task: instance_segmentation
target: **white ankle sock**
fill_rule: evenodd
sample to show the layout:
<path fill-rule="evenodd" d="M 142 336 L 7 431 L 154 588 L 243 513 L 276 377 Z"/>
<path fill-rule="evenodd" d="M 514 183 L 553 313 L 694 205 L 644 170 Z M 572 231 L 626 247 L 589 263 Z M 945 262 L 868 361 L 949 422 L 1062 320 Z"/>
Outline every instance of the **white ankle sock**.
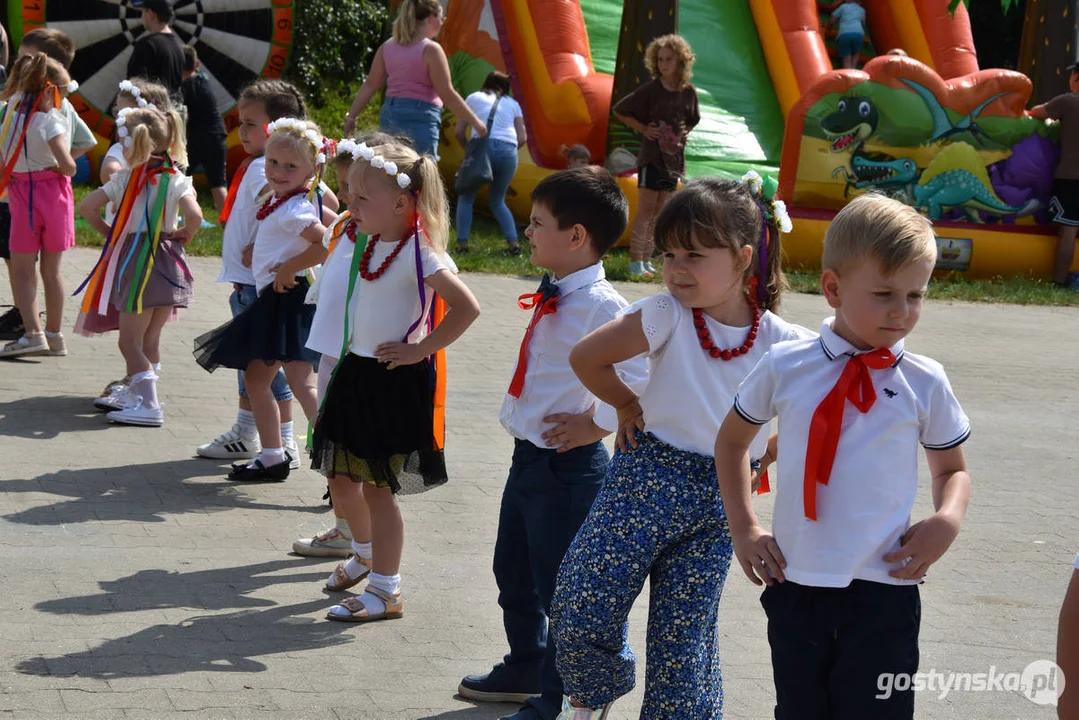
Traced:
<path fill-rule="evenodd" d="M 161 364 L 162 363 L 158 362 L 156 363 L 152 363 L 151 366 L 153 370 L 155 373 L 159 374 L 161 369 Z"/>
<path fill-rule="evenodd" d="M 357 542 L 354 538 L 351 541 L 351 547 L 354 553 L 358 556 L 371 561 L 372 555 L 372 546 L 371 542 Z"/>
<path fill-rule="evenodd" d="M 391 595 L 399 591 L 401 577 L 399 573 L 393 576 L 387 576 L 372 572 L 368 577 L 368 587 L 374 587 L 386 593 Z M 362 602 L 367 609 L 369 614 L 374 615 L 384 612 L 386 607 L 384 601 L 379 597 L 370 592 L 365 592 L 362 596 Z"/>
<path fill-rule="evenodd" d="M 248 467 L 255 469 L 255 460 L 260 460 L 264 468 L 268 468 L 281 463 L 285 462 L 285 452 L 282 447 L 274 448 L 269 448 L 263 447 L 258 455 Z"/>
<path fill-rule="evenodd" d="M 47 338 L 62 338 L 63 336 L 62 332 L 58 331 L 59 332 L 51 332 L 46 330 L 44 333 Z"/>
<path fill-rule="evenodd" d="M 157 375 L 151 370 L 138 373 L 132 376 L 131 385 L 131 392 L 137 396 L 141 396 L 142 400 L 142 406 L 151 409 L 156 409 L 160 407 L 158 401 L 156 389 L 156 385 Z"/>
<path fill-rule="evenodd" d="M 238 411 L 236 422 L 240 435 L 248 440 L 253 440 L 258 438 L 258 432 L 252 411 L 240 409 Z"/>
<path fill-rule="evenodd" d="M 293 428 L 293 424 L 292 420 L 287 422 L 283 422 L 280 424 L 283 447 L 294 443 Z"/>

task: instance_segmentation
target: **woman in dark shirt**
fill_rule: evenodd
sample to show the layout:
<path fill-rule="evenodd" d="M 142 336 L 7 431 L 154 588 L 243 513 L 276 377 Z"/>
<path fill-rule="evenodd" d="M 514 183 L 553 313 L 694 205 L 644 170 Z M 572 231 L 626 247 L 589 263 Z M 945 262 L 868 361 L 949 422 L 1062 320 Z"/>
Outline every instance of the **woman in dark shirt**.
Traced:
<path fill-rule="evenodd" d="M 142 0 L 141 4 L 143 25 L 147 30 L 133 46 L 127 69 L 127 78 L 141 77 L 159 83 L 167 88 L 175 103 L 180 105 L 184 59 L 181 40 L 173 33 L 169 25 L 175 17 L 171 0 Z"/>
<path fill-rule="evenodd" d="M 650 258 L 655 248 L 652 233 L 654 219 L 685 175 L 685 144 L 689 133 L 700 121 L 698 98 L 695 89 L 689 82 L 695 57 L 687 41 L 674 33 L 654 39 L 645 50 L 645 65 L 653 79 L 619 101 L 612 110 L 619 121 L 643 136 L 638 157 L 638 198 L 636 215 L 632 229 L 630 251 L 630 275 L 636 277 L 650 277 L 657 271 L 651 266 Z"/>
<path fill-rule="evenodd" d="M 226 166 L 226 129 L 208 80 L 200 73 L 197 53 L 192 46 L 184 46 L 184 80 L 182 86 L 183 102 L 187 109 L 187 147 L 191 172 L 200 166 L 210 185 L 216 209 L 220 212 L 224 204 L 227 193 Z"/>

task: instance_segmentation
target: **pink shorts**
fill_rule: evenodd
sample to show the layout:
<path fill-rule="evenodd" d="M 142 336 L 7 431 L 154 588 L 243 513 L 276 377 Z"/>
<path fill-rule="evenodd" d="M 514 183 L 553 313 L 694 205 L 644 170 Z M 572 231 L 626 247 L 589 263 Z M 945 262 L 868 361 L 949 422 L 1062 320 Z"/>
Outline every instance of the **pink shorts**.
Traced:
<path fill-rule="evenodd" d="M 12 253 L 62 252 L 74 246 L 75 242 L 74 223 L 74 202 L 70 178 L 51 171 L 41 171 L 30 173 L 13 173 L 8 189 L 11 216 L 10 249 Z"/>

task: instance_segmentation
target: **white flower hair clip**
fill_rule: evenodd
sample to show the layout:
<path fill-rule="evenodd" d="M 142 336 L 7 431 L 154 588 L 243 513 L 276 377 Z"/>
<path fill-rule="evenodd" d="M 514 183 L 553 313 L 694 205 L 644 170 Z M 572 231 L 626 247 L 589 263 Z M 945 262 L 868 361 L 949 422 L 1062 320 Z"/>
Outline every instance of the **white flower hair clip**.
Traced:
<path fill-rule="evenodd" d="M 133 141 L 129 130 L 126 126 L 127 121 L 126 117 L 132 110 L 132 108 L 123 108 L 118 112 L 116 120 L 117 132 L 117 136 L 124 148 L 130 148 Z"/>
<path fill-rule="evenodd" d="M 78 91 L 80 84 L 76 80 L 72 79 L 67 86 L 66 90 L 69 95 L 74 93 Z"/>
<path fill-rule="evenodd" d="M 356 152 L 359 154 L 353 156 L 361 158 L 369 163 L 373 160 L 375 154 L 373 149 L 366 144 L 361 142 L 356 147 Z"/>
<path fill-rule="evenodd" d="M 347 154 L 351 159 L 357 159 L 359 156 L 358 149 L 360 145 L 350 138 L 345 138 L 337 142 L 336 147 L 336 153 L 335 157 L 341 157 Z"/>
<path fill-rule="evenodd" d="M 749 170 L 742 176 L 741 181 L 743 184 L 747 185 L 751 192 L 755 195 L 759 194 L 763 187 L 763 178 L 756 172 L 752 170 Z"/>
<path fill-rule="evenodd" d="M 773 206 L 773 213 L 782 233 L 791 233 L 793 229 L 793 225 L 788 212 L 784 201 L 780 200 L 774 200 L 772 204 Z"/>
<path fill-rule="evenodd" d="M 278 131 L 287 131 L 307 141 L 316 152 L 316 164 L 323 165 L 326 161 L 326 139 L 308 125 L 308 121 L 295 118 L 281 118 L 270 123 L 266 127 L 267 137 Z"/>
<path fill-rule="evenodd" d="M 137 107 L 141 109 L 147 107 L 151 103 L 142 98 L 141 91 L 129 80 L 125 79 L 119 83 L 119 89 L 121 93 L 125 93 L 131 96 L 135 99 Z"/>

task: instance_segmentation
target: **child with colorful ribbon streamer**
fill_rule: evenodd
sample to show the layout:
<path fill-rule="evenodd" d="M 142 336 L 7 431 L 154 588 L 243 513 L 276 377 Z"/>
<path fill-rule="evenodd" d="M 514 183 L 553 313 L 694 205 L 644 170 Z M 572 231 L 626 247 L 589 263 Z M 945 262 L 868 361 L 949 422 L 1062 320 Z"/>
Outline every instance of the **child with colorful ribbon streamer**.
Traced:
<path fill-rule="evenodd" d="M 193 297 L 193 281 L 183 249 L 201 225 L 202 216 L 191 180 L 176 167 L 187 162 L 182 120 L 175 110 L 164 112 L 150 106 L 121 111 L 117 119 L 118 131 L 130 169 L 116 172 L 106 184 L 85 197 L 80 206 L 82 217 L 107 240 L 96 264 L 76 293 L 86 290 L 75 330 L 84 336 L 119 329 L 119 345 L 130 381 L 120 409 L 108 413 L 109 420 L 127 425 L 162 426 L 163 414 L 157 395 L 157 375 L 149 356 L 159 357 L 161 330 L 175 308 L 188 307 Z M 101 217 L 102 208 L 110 201 L 119 208 L 111 228 Z M 182 215 L 184 225 L 177 229 L 177 214 Z"/>
<path fill-rule="evenodd" d="M 74 205 L 70 179 L 77 169 L 66 140 L 72 130 L 59 110 L 71 82 L 70 75 L 61 64 L 41 53 L 23 55 L 14 64 L 2 96 L 7 103 L 0 126 L 0 194 L 8 191 L 11 217 L 10 246 L 13 290 L 23 318 L 24 334 L 0 349 L 0 357 L 54 354 L 66 354 L 61 329 L 64 291 L 60 268 L 62 253 L 74 245 Z M 39 255 L 46 300 L 46 324 L 43 332 L 39 317 L 37 295 L 37 259 Z"/>
<path fill-rule="evenodd" d="M 327 618 L 355 623 L 402 617 L 399 571 L 405 531 L 396 494 L 424 491 L 447 481 L 444 457 L 444 348 L 458 338 L 479 315 L 478 302 L 456 275 L 456 267 L 446 253 L 449 219 L 444 187 L 435 159 L 396 142 L 372 147 L 361 143 L 349 176 L 350 212 L 357 230 L 339 241 L 355 243 L 345 304 L 343 343 L 336 367 L 314 429 L 311 466 L 328 477 L 334 504 L 347 518 L 356 556 L 338 565 L 324 586 L 331 591 L 342 591 L 369 577 L 366 592 L 332 607 Z"/>
<path fill-rule="evenodd" d="M 322 262 L 328 254 L 321 241 L 326 230 L 317 190 L 333 142 L 325 140 L 315 123 L 298 118 L 281 118 L 268 124 L 264 153 L 265 180 L 270 191 L 260 202 L 256 214 L 258 229 L 251 256 L 251 266 L 258 294 L 257 299 L 230 322 L 195 339 L 196 362 L 211 373 L 220 366 L 244 370 L 245 383 L 262 447 L 251 463 L 234 463 L 228 479 L 243 481 L 280 481 L 287 478 L 295 458 L 284 448 L 278 404 L 270 387 L 279 369 L 283 369 L 293 393 L 310 420 L 318 409 L 312 368 L 318 354 L 306 348 L 315 308 L 304 301 L 310 286 L 308 270 Z M 337 216 L 330 213 L 325 216 L 331 221 Z"/>

